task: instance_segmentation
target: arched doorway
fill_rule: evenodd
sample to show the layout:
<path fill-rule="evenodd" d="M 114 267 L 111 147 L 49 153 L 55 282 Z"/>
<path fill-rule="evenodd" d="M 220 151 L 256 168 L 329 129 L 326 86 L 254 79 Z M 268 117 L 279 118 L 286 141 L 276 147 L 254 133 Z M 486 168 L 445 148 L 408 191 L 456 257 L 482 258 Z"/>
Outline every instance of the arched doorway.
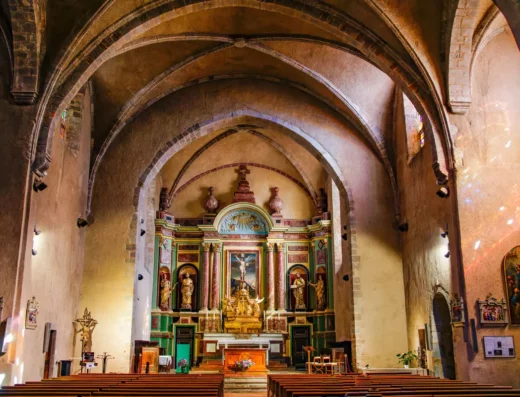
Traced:
<path fill-rule="evenodd" d="M 441 293 L 436 293 L 433 300 L 432 326 L 433 360 L 433 367 L 435 375 L 449 379 L 456 379 L 454 357 L 453 340 L 450 311 L 449 306 L 445 298 Z"/>

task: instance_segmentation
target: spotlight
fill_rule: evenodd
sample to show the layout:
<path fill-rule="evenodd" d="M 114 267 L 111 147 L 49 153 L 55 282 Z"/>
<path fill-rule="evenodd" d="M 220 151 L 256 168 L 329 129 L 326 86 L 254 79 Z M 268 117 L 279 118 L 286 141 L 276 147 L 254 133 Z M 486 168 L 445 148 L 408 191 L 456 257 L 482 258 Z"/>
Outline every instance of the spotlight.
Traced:
<path fill-rule="evenodd" d="M 445 198 L 449 197 L 450 192 L 449 187 L 445 186 L 441 187 L 436 193 L 440 198 Z"/>
<path fill-rule="evenodd" d="M 345 233 L 341 235 L 342 239 L 346 241 L 348 237 L 347 233 Z"/>
<path fill-rule="evenodd" d="M 37 255 L 37 249 L 36 251 L 33 247 L 32 251 L 32 255 L 34 256 Z"/>
<path fill-rule="evenodd" d="M 447 230 L 442 233 L 441 232 L 441 236 L 444 238 L 447 238 L 448 234 L 448 231 Z"/>
<path fill-rule="evenodd" d="M 81 228 L 85 227 L 89 225 L 88 221 L 80 217 L 80 218 L 77 219 L 77 225 L 80 229 Z"/>
<path fill-rule="evenodd" d="M 448 251 L 445 255 L 444 254 L 445 258 L 449 258 L 450 256 L 450 251 Z"/>
<path fill-rule="evenodd" d="M 36 225 L 34 228 L 34 234 L 37 236 L 41 234 L 41 231 L 36 228 Z"/>
<path fill-rule="evenodd" d="M 144 236 L 146 233 L 147 232 L 143 229 L 141 229 L 140 234 L 140 236 Z"/>
<path fill-rule="evenodd" d="M 33 183 L 33 189 L 36 193 L 37 192 L 45 190 L 48 186 L 43 181 L 35 179 Z"/>
<path fill-rule="evenodd" d="M 344 281 L 349 281 L 349 275 L 347 274 L 348 275 L 344 275 L 343 278 Z"/>
<path fill-rule="evenodd" d="M 142 274 L 138 274 L 138 277 L 137 277 L 139 281 L 143 280 L 144 276 Z"/>
<path fill-rule="evenodd" d="M 405 222 L 403 223 L 398 226 L 398 230 L 401 232 L 407 232 L 409 228 L 407 222 Z"/>
<path fill-rule="evenodd" d="M 347 230 L 347 225 L 345 225 L 344 227 L 343 225 L 343 230 Z"/>

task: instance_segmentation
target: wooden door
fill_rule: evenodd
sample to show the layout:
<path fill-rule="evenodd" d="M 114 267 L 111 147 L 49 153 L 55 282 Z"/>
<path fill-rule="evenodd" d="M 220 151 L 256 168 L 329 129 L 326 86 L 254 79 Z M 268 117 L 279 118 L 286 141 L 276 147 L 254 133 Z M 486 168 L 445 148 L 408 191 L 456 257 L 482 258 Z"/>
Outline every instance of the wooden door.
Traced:
<path fill-rule="evenodd" d="M 177 366 L 177 345 L 182 344 L 190 344 L 190 367 L 194 367 L 194 346 L 195 328 L 192 326 L 177 326 L 175 333 L 175 369 Z"/>
<path fill-rule="evenodd" d="M 300 369 L 302 368 L 305 369 L 305 365 L 307 358 L 307 354 L 304 349 L 305 346 L 311 346 L 310 331 L 310 326 L 293 326 L 291 332 L 291 356 L 292 364 L 295 368 Z"/>

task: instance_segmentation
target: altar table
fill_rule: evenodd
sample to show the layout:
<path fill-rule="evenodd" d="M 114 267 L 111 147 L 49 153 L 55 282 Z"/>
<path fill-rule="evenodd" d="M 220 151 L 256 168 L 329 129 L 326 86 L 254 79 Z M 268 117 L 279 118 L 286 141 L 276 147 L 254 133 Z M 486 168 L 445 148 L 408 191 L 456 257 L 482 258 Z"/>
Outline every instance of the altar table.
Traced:
<path fill-rule="evenodd" d="M 223 351 L 223 362 L 224 366 L 223 373 L 228 376 L 232 375 L 243 376 L 260 376 L 267 375 L 270 371 L 266 368 L 268 349 L 262 348 L 225 348 Z M 256 364 L 243 372 L 234 370 L 235 363 L 240 360 L 246 360 L 248 359 L 252 360 Z"/>

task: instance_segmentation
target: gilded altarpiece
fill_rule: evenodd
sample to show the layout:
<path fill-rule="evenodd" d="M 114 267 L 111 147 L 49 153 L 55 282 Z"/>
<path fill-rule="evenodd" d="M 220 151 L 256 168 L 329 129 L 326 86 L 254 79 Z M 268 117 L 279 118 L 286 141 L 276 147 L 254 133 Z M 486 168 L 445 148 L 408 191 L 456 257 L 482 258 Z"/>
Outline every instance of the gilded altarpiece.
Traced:
<path fill-rule="evenodd" d="M 156 231 L 153 300 L 151 323 L 151 340 L 160 342 L 161 354 L 174 355 L 180 327 L 193 327 L 193 364 L 203 364 L 222 356 L 223 347 L 251 346 L 269 347 L 269 359 L 291 362 L 291 327 L 298 325 L 308 325 L 312 330 L 310 343 L 318 350 L 335 340 L 332 290 L 330 242 L 330 221 L 322 220 L 314 224 L 307 220 L 285 222 L 279 218 L 275 222 L 265 210 L 255 204 L 238 202 L 223 208 L 216 216 L 212 224 L 207 224 L 207 219 L 201 219 L 198 225 L 182 226 L 182 220 L 174 224 L 172 215 L 161 213 L 156 222 Z M 296 309 L 293 285 L 297 272 L 305 276 L 304 305 Z M 170 279 L 171 294 L 166 307 L 164 296 L 168 293 L 161 284 L 162 279 Z M 183 282 L 189 272 L 193 283 L 192 299 L 187 299 L 186 294 L 190 290 Z M 190 309 L 186 304 L 187 300 L 192 304 Z M 321 288 L 316 286 L 321 279 Z"/>

